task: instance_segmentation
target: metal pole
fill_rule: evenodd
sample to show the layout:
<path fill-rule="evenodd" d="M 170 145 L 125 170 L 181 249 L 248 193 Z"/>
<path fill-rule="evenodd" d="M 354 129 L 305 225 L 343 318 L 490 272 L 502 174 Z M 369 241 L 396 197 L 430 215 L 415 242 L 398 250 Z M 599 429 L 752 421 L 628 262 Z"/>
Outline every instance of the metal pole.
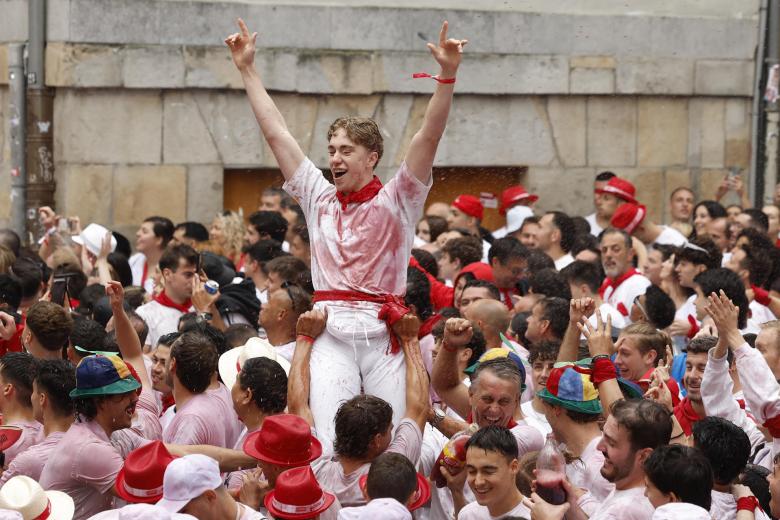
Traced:
<path fill-rule="evenodd" d="M 10 194 L 11 206 L 11 228 L 18 233 L 24 242 L 30 242 L 25 232 L 25 220 L 26 182 L 27 180 L 25 154 L 26 128 L 26 107 L 24 61 L 24 51 L 25 45 L 21 43 L 10 43 L 9 48 L 9 91 L 10 97 L 9 104 L 10 126 L 11 176 L 11 190 Z"/>
<path fill-rule="evenodd" d="M 759 13 L 758 44 L 754 77 L 751 131 L 751 152 L 748 188 L 750 198 L 755 205 L 763 195 L 763 151 L 762 118 L 763 94 L 762 83 L 766 45 L 768 0 L 761 0 Z M 758 190 L 761 185 L 761 191 Z"/>
<path fill-rule="evenodd" d="M 778 182 L 778 162 L 780 158 L 780 153 L 778 145 L 778 134 L 780 134 L 780 116 L 777 102 L 772 103 L 764 102 L 766 122 L 765 129 L 765 168 L 763 193 L 759 192 L 756 199 L 763 194 L 763 202 L 772 203 L 774 199 L 775 187 Z M 769 0 L 768 11 L 767 43 L 766 58 L 765 62 L 766 66 L 765 71 L 770 71 L 772 67 L 780 62 L 780 0 Z M 768 72 L 764 77 L 768 79 Z"/>
<path fill-rule="evenodd" d="M 46 4 L 46 0 L 28 0 L 29 28 L 28 68 L 27 77 L 28 86 L 27 95 L 27 161 L 28 173 L 27 196 L 27 229 L 37 236 L 41 233 L 36 210 L 42 206 L 54 206 L 54 192 L 55 188 L 54 175 L 53 142 L 53 105 L 54 91 L 45 86 Z"/>

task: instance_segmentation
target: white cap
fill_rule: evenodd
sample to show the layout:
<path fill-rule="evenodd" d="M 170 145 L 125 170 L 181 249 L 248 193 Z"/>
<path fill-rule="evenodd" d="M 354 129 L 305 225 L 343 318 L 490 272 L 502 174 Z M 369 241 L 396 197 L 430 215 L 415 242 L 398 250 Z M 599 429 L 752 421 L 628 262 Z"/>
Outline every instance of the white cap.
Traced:
<path fill-rule="evenodd" d="M 187 514 L 175 513 L 171 513 L 165 509 L 153 504 L 138 503 L 128 505 L 119 509 L 114 509 L 102 512 L 89 518 L 89 520 L 197 520 L 192 516 Z"/>
<path fill-rule="evenodd" d="M 0 490 L 0 509 L 6 509 L 19 512 L 24 520 L 33 520 L 42 516 L 48 511 L 48 520 L 71 520 L 73 516 L 75 507 L 72 498 L 65 493 L 57 491 L 46 491 L 34 480 L 26 476 L 16 476 L 7 481 Z"/>
<path fill-rule="evenodd" d="M 173 460 L 165 470 L 163 486 L 163 497 L 156 505 L 172 513 L 178 512 L 192 500 L 198 497 L 208 490 L 215 490 L 223 484 L 217 461 L 204 455 L 198 454 L 192 454 Z"/>
<path fill-rule="evenodd" d="M 671 502 L 656 509 L 651 520 L 711 520 L 710 513 L 701 507 L 693 504 L 681 502 Z"/>
<path fill-rule="evenodd" d="M 338 513 L 338 520 L 412 520 L 412 516 L 407 507 L 392 498 L 373 499 L 364 506 L 342 508 Z"/>
<path fill-rule="evenodd" d="M 220 356 L 218 364 L 219 374 L 223 382 L 228 389 L 232 388 L 237 378 L 238 374 L 246 361 L 251 358 L 264 357 L 277 362 L 289 376 L 290 364 L 287 360 L 277 353 L 276 349 L 267 340 L 257 337 L 249 339 L 245 345 L 228 350 Z"/>
<path fill-rule="evenodd" d="M 106 234 L 110 232 L 107 228 L 95 223 L 91 223 L 78 235 L 72 237 L 73 242 L 84 246 L 88 251 L 97 256 L 100 252 L 102 242 L 106 236 Z M 117 244 L 116 238 L 112 235 L 111 238 L 111 252 L 115 251 Z"/>
<path fill-rule="evenodd" d="M 507 224 L 506 227 L 507 233 L 512 233 L 520 229 L 525 219 L 534 215 L 533 210 L 527 206 L 520 205 L 509 209 L 506 215 Z"/>

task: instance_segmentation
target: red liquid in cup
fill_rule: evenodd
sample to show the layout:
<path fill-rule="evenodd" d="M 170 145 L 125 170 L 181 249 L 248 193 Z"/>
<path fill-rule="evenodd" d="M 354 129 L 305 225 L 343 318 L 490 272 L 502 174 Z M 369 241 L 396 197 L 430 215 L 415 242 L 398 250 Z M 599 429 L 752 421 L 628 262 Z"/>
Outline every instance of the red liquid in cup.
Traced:
<path fill-rule="evenodd" d="M 555 505 L 559 505 L 566 502 L 566 494 L 561 484 L 563 478 L 562 474 L 548 470 L 537 470 L 536 488 L 536 492 L 542 499 L 551 504 Z"/>

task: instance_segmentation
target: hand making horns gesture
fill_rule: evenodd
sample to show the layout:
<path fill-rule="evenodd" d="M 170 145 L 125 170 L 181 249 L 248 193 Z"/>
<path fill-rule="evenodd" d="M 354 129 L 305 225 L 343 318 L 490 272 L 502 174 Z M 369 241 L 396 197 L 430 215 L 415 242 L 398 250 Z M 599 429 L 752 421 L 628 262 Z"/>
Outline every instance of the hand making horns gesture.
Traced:
<path fill-rule="evenodd" d="M 236 21 L 241 32 L 232 34 L 224 40 L 230 49 L 234 63 L 240 71 L 252 65 L 254 61 L 255 49 L 255 44 L 257 36 L 257 32 L 250 34 L 245 22 L 240 17 Z"/>
<path fill-rule="evenodd" d="M 434 58 L 439 64 L 445 77 L 453 77 L 461 61 L 463 48 L 468 42 L 468 40 L 447 39 L 448 22 L 444 20 L 440 33 L 438 46 L 432 43 L 428 43 L 427 46 Z"/>

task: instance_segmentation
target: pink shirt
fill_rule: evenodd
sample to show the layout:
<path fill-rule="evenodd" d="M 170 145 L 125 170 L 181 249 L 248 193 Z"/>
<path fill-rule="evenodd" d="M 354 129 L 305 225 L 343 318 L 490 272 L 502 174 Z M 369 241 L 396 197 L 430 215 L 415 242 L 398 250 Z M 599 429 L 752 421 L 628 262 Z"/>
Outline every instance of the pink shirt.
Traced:
<path fill-rule="evenodd" d="M 598 502 L 603 502 L 614 489 L 614 484 L 609 482 L 602 476 L 600 471 L 604 462 L 604 458 L 603 453 L 596 448 L 602 436 L 595 436 L 585 448 L 579 458 L 566 465 L 566 475 L 569 480 L 574 486 L 588 490 Z"/>
<path fill-rule="evenodd" d="M 84 520 L 98 513 L 112 508 L 113 497 L 111 492 L 118 473 L 124 464 L 120 454 L 112 445 L 104 430 L 94 421 L 75 422 L 61 439 L 61 445 L 68 448 L 52 450 L 42 471 L 39 482 L 45 490 L 53 490 L 65 492 L 74 500 L 75 506 L 74 520 Z"/>
<path fill-rule="evenodd" d="M 20 438 L 11 446 L 4 451 L 5 458 L 4 467 L 7 469 L 15 457 L 26 450 L 30 447 L 42 441 L 44 437 L 43 432 L 43 427 L 38 421 L 17 421 L 7 423 L 8 426 L 13 426 L 20 427 L 22 431 Z"/>
<path fill-rule="evenodd" d="M 229 473 L 227 480 L 227 488 L 230 490 L 240 489 L 243 483 L 244 475 L 251 471 L 255 471 L 253 467 L 248 469 L 240 470 Z M 260 428 L 250 431 L 244 428 L 233 449 L 239 451 L 243 451 L 243 446 L 247 436 L 255 431 L 259 430 Z"/>
<path fill-rule="evenodd" d="M 228 414 L 223 400 L 210 390 L 200 394 L 195 395 L 183 405 L 177 405 L 175 414 L 169 425 L 163 432 L 163 439 L 164 443 L 191 445 L 207 444 L 225 448 L 232 448 L 235 444 L 237 437 L 230 438 L 229 431 L 233 427 L 228 424 L 235 412 Z"/>
<path fill-rule="evenodd" d="M 244 427 L 234 409 L 231 391 L 221 381 L 217 389 L 207 390 L 206 393 L 218 399 L 221 404 L 220 417 L 220 423 L 225 429 L 225 435 L 227 447 L 235 446 L 244 429 Z"/>
<path fill-rule="evenodd" d="M 544 444 L 544 439 L 539 431 L 524 420 L 520 420 L 510 431 L 516 438 L 520 457 L 527 453 L 541 450 Z"/>
<path fill-rule="evenodd" d="M 11 478 L 18 475 L 23 475 L 31 478 L 37 481 L 40 479 L 41 473 L 50 455 L 66 432 L 52 432 L 39 443 L 29 448 L 17 456 L 5 471 L 0 479 L 0 487 Z"/>
<path fill-rule="evenodd" d="M 322 459 L 314 464 L 314 471 L 318 481 L 324 489 L 335 494 L 342 507 L 360 506 L 366 503 L 358 484 L 359 478 L 363 475 L 367 474 L 370 468 L 370 463 L 366 463 L 349 474 L 344 474 L 343 467 L 335 456 L 328 459 Z M 393 439 L 386 451 L 390 452 L 399 453 L 407 457 L 412 463 L 416 465 L 420 457 L 422 441 L 422 433 L 415 422 L 405 417 L 395 430 Z"/>
<path fill-rule="evenodd" d="M 350 204 L 344 210 L 336 196 L 336 188 L 327 181 L 318 168 L 307 157 L 282 187 L 291 195 L 298 200 L 303 210 L 309 231 L 312 257 L 311 267 L 313 286 L 318 290 L 350 290 L 378 294 L 403 295 L 406 291 L 406 272 L 413 243 L 415 225 L 422 215 L 424 204 L 432 183 L 424 184 L 417 179 L 403 162 L 394 178 L 384 185 L 375 198 L 361 204 Z"/>

